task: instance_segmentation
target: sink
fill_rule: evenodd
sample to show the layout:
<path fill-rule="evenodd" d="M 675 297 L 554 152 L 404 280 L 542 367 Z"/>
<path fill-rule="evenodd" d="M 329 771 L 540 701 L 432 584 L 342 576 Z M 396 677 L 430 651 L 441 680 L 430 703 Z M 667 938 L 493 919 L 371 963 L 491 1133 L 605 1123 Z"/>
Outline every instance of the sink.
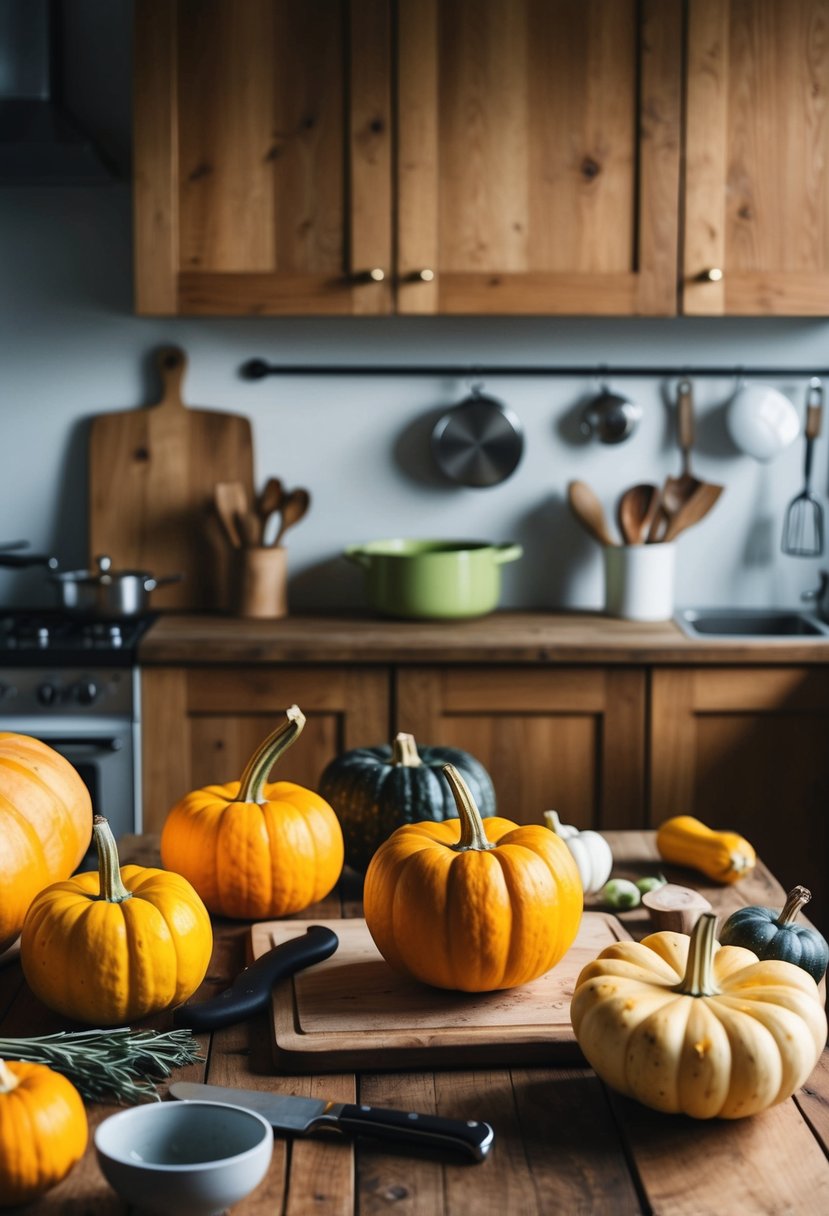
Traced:
<path fill-rule="evenodd" d="M 819 641 L 829 639 L 829 626 L 813 614 L 792 610 L 762 609 L 684 609 L 677 612 L 674 620 L 689 638 L 737 638 L 790 639 Z"/>

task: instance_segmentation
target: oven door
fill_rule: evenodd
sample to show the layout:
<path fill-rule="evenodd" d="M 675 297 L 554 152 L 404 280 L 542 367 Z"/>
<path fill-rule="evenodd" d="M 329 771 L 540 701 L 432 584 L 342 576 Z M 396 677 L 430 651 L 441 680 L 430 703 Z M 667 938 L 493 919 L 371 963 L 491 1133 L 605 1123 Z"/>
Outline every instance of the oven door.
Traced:
<path fill-rule="evenodd" d="M 65 757 L 78 772 L 90 791 L 93 814 L 104 815 L 117 839 L 125 834 L 140 831 L 140 796 L 138 767 L 137 728 L 132 722 L 116 719 L 45 721 L 43 717 L 27 719 L 15 718 L 14 729 L 19 733 L 35 736 Z"/>

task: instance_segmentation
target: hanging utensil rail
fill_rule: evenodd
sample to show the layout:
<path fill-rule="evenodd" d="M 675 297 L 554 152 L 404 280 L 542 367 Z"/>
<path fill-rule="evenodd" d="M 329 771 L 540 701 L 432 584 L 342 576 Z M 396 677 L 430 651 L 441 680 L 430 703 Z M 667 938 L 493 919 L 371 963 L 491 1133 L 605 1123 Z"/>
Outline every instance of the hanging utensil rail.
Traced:
<path fill-rule="evenodd" d="M 604 377 L 611 378 L 630 377 L 667 379 L 681 377 L 782 379 L 786 378 L 807 379 L 813 377 L 829 378 L 829 368 L 796 368 L 755 367 L 740 365 L 718 366 L 673 365 L 669 366 L 588 364 L 574 365 L 492 365 L 475 363 L 432 365 L 424 363 L 410 364 L 278 364 L 254 357 L 240 366 L 240 374 L 244 379 L 257 380 L 271 375 L 302 376 L 356 375 L 361 376 L 439 376 L 453 378 L 488 378 L 493 376 L 580 377 Z"/>

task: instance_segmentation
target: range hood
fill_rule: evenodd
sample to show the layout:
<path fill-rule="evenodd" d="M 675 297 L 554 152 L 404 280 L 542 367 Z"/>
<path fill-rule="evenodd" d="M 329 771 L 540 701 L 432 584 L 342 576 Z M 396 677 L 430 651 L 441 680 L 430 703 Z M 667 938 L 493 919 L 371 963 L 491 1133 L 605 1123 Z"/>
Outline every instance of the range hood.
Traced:
<path fill-rule="evenodd" d="M 0 0 L 0 187 L 16 185 L 92 185 L 112 181 L 112 170 L 91 138 L 81 130 L 65 105 L 62 95 L 63 68 L 60 41 L 61 11 L 52 0 Z"/>

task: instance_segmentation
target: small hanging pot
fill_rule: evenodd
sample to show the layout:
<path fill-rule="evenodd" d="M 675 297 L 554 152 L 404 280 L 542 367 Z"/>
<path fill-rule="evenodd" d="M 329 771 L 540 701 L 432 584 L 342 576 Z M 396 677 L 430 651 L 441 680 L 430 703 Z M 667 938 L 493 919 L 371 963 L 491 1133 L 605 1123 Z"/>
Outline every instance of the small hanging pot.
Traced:
<path fill-rule="evenodd" d="M 602 385 L 600 392 L 585 408 L 582 415 L 581 428 L 582 433 L 589 436 L 595 435 L 603 444 L 614 444 L 622 442 L 632 434 L 641 419 L 643 411 L 641 405 L 622 395 L 614 392 L 606 385 Z"/>
<path fill-rule="evenodd" d="M 479 386 L 474 386 L 471 395 L 440 418 L 433 429 L 431 441 L 434 458 L 444 475 L 458 484 L 478 488 L 489 487 L 503 482 L 514 472 L 523 454 L 524 438 L 520 421 L 513 411 L 496 399 L 482 394 Z"/>

